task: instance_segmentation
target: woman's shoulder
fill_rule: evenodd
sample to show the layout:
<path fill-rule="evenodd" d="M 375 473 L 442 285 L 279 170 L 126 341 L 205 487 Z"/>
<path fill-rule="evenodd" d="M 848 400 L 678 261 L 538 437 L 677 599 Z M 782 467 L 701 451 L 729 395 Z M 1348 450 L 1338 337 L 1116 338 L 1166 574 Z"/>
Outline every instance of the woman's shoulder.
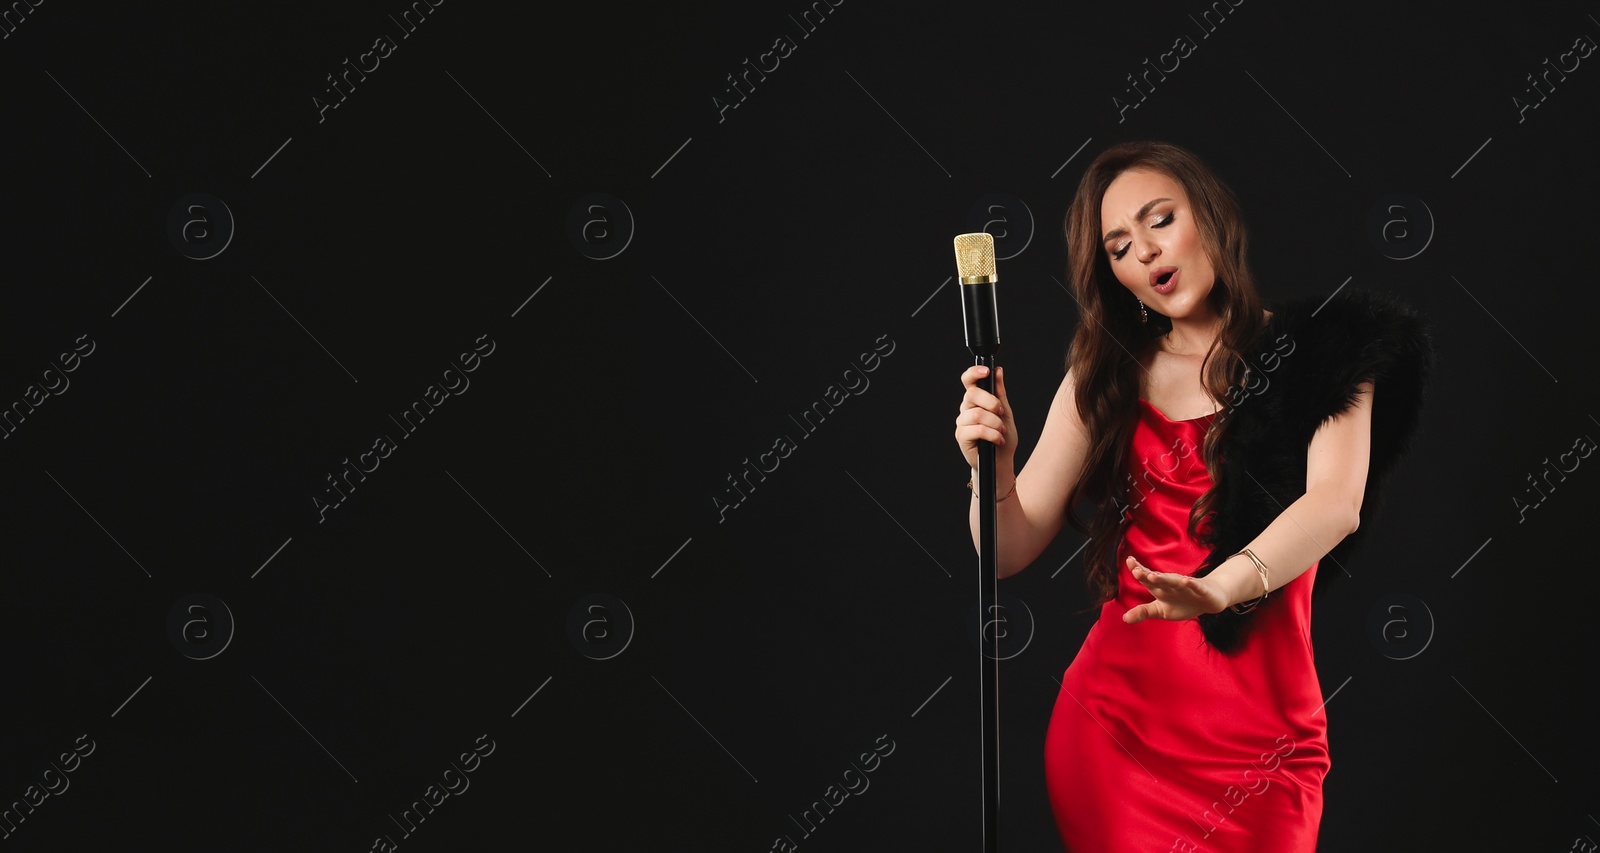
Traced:
<path fill-rule="evenodd" d="M 1410 399 L 1414 405 L 1428 381 L 1434 359 L 1430 324 L 1401 296 L 1387 292 L 1342 286 L 1331 295 L 1293 297 L 1279 301 L 1255 356 L 1273 373 L 1273 392 L 1280 395 L 1287 410 L 1309 412 L 1308 423 L 1315 424 L 1345 409 L 1353 400 L 1361 382 L 1374 381 L 1385 389 L 1378 394 L 1387 400 Z M 1396 407 L 1393 403 L 1385 407 L 1392 413 Z"/>

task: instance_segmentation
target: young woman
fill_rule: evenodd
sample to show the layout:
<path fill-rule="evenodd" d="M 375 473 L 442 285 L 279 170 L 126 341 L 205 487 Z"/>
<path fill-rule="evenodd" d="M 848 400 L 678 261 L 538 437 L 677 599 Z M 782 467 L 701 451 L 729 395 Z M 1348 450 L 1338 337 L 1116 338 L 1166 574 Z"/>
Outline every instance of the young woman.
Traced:
<path fill-rule="evenodd" d="M 968 368 L 955 435 L 970 466 L 977 467 L 977 441 L 996 443 L 999 574 L 1006 577 L 1030 565 L 1068 521 L 1089 537 L 1083 552 L 1089 584 L 1102 601 L 1100 615 L 1064 676 L 1046 736 L 1046 780 L 1056 824 L 1069 851 L 1314 851 L 1322 808 L 1322 781 L 1330 766 L 1323 695 L 1314 664 L 1309 622 L 1313 588 L 1347 563 L 1361 527 L 1374 513 L 1383 477 L 1411 442 L 1431 361 L 1431 346 L 1421 318 L 1390 297 L 1351 288 L 1264 306 L 1250 274 L 1245 227 L 1233 193 L 1190 152 L 1168 143 L 1139 142 L 1110 147 L 1086 169 L 1065 222 L 1072 290 L 1081 312 L 1061 384 L 1024 471 L 1014 471 L 1019 435 L 1000 369 L 992 395 L 976 385 L 987 368 Z M 1091 510 L 1087 523 L 1072 511 L 1082 502 Z M 979 531 L 976 501 L 970 518 L 975 544 Z"/>

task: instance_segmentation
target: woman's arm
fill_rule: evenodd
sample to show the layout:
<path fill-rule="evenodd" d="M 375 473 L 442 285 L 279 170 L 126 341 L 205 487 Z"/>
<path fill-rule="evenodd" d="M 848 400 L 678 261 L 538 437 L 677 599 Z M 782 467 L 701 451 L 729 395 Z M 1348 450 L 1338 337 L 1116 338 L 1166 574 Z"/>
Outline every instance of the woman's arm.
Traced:
<path fill-rule="evenodd" d="M 1001 578 L 1013 575 L 1030 565 L 1056 536 L 1065 521 L 1067 495 L 1076 483 L 1088 451 L 1089 439 L 1075 402 L 1075 378 L 1070 368 L 1056 393 L 1038 442 L 1021 472 L 1014 472 L 1009 465 L 996 464 L 996 493 L 1004 495 L 1015 485 L 1015 493 L 997 504 L 997 573 Z M 975 549 L 980 547 L 979 500 L 971 499 L 969 521 Z"/>
<path fill-rule="evenodd" d="M 1279 514 L 1247 547 L 1268 567 L 1269 589 L 1276 590 L 1296 579 L 1357 528 L 1369 465 L 1371 410 L 1375 385 L 1370 381 L 1361 384 L 1355 402 L 1342 413 L 1319 426 L 1308 447 L 1307 491 Z M 1148 618 L 1185 619 L 1258 599 L 1263 591 L 1260 575 L 1252 561 L 1241 555 L 1227 559 L 1202 579 L 1179 574 L 1151 572 L 1130 556 L 1128 564 L 1136 577 L 1158 600 L 1132 608 L 1123 617 L 1129 624 Z"/>

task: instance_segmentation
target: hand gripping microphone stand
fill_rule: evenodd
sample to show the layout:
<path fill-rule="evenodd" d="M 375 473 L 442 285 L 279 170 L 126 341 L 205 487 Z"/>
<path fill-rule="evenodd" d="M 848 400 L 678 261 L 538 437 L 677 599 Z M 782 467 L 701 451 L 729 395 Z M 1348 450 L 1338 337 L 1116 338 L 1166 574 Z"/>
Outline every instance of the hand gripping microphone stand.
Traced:
<path fill-rule="evenodd" d="M 998 603 L 997 541 L 998 511 L 996 497 L 995 444 L 986 441 L 978 443 L 979 467 L 976 481 L 980 523 L 979 602 L 981 756 L 983 765 L 983 853 L 997 853 L 999 818 L 999 733 L 998 728 L 999 620 L 991 617 L 990 606 Z M 993 238 L 989 233 L 960 234 L 954 238 L 967 342 L 976 364 L 988 366 L 988 375 L 979 380 L 980 386 L 992 394 L 996 393 L 996 361 L 1000 346 L 995 290 L 996 274 Z M 993 639 L 983 636 L 993 626 Z"/>

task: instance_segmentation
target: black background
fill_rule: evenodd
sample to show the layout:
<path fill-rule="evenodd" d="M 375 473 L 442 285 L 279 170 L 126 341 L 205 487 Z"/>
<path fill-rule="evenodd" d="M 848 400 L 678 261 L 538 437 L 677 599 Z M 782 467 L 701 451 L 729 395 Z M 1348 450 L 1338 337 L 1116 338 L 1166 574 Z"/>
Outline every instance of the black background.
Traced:
<path fill-rule="evenodd" d="M 1598 460 L 1586 459 L 1540 504 L 1525 480 L 1584 436 L 1599 437 L 1593 321 L 1596 57 L 1586 58 L 1530 110 L 1527 75 L 1600 32 L 1600 5 L 1304 6 L 1243 1 L 1206 37 L 1199 3 L 982 5 L 842 2 L 803 36 L 804 3 L 520 6 L 451 1 L 402 36 L 403 3 L 18 5 L 0 42 L 5 289 L 0 290 L 0 405 L 13 406 L 74 345 L 95 348 L 0 444 L 5 490 L 0 804 L 20 801 L 85 733 L 96 747 L 7 839 L 13 849 L 369 850 L 384 835 L 403 850 L 762 850 L 787 834 L 804 850 L 972 850 L 981 839 L 977 645 L 965 632 L 977 591 L 964 466 L 951 435 L 965 365 L 950 241 L 986 195 L 1010 195 L 1000 300 L 1008 383 L 1027 452 L 1059 383 L 1076 310 L 1064 287 L 1063 215 L 1083 166 L 1116 140 L 1161 137 L 1194 149 L 1239 193 L 1251 230 L 1252 261 L 1267 302 L 1351 286 L 1397 293 L 1433 321 L 1440 358 L 1418 445 L 1396 474 L 1366 550 L 1316 608 L 1314 635 L 1333 748 L 1320 849 L 1582 849 L 1600 834 L 1591 634 Z M 1042 739 L 1060 677 L 1092 622 L 1074 530 L 1001 588 L 1027 603 L 1036 625 L 1025 651 L 1002 664 L 1003 848 L 1059 850 L 1044 790 Z M 225 651 L 204 661 L 167 633 L 176 605 L 193 592 L 223 601 L 235 624 Z M 171 240 L 167 220 L 191 192 L 221 200 L 235 221 L 220 255 L 188 258 L 221 238 Z M 495 749 L 409 838 L 393 821 L 486 733 Z M 808 839 L 792 820 L 879 742 L 895 749 Z M 392 422 L 479 341 L 493 353 L 407 438 Z M 863 389 L 803 438 L 793 422 L 870 351 L 890 347 Z M 337 507 L 318 513 L 326 479 L 385 433 L 399 446 Z M 725 480 L 787 433 L 799 446 L 736 507 Z M 1183 35 L 1197 47 L 1133 109 L 1126 79 Z M 399 46 L 341 99 L 325 80 L 383 33 Z M 725 80 L 782 36 L 798 46 L 740 98 Z M 1368 224 L 1391 192 L 1418 233 L 1374 240 Z M 594 192 L 614 198 L 586 239 L 567 226 L 575 205 Z M 216 604 L 192 614 L 222 631 Z"/>

